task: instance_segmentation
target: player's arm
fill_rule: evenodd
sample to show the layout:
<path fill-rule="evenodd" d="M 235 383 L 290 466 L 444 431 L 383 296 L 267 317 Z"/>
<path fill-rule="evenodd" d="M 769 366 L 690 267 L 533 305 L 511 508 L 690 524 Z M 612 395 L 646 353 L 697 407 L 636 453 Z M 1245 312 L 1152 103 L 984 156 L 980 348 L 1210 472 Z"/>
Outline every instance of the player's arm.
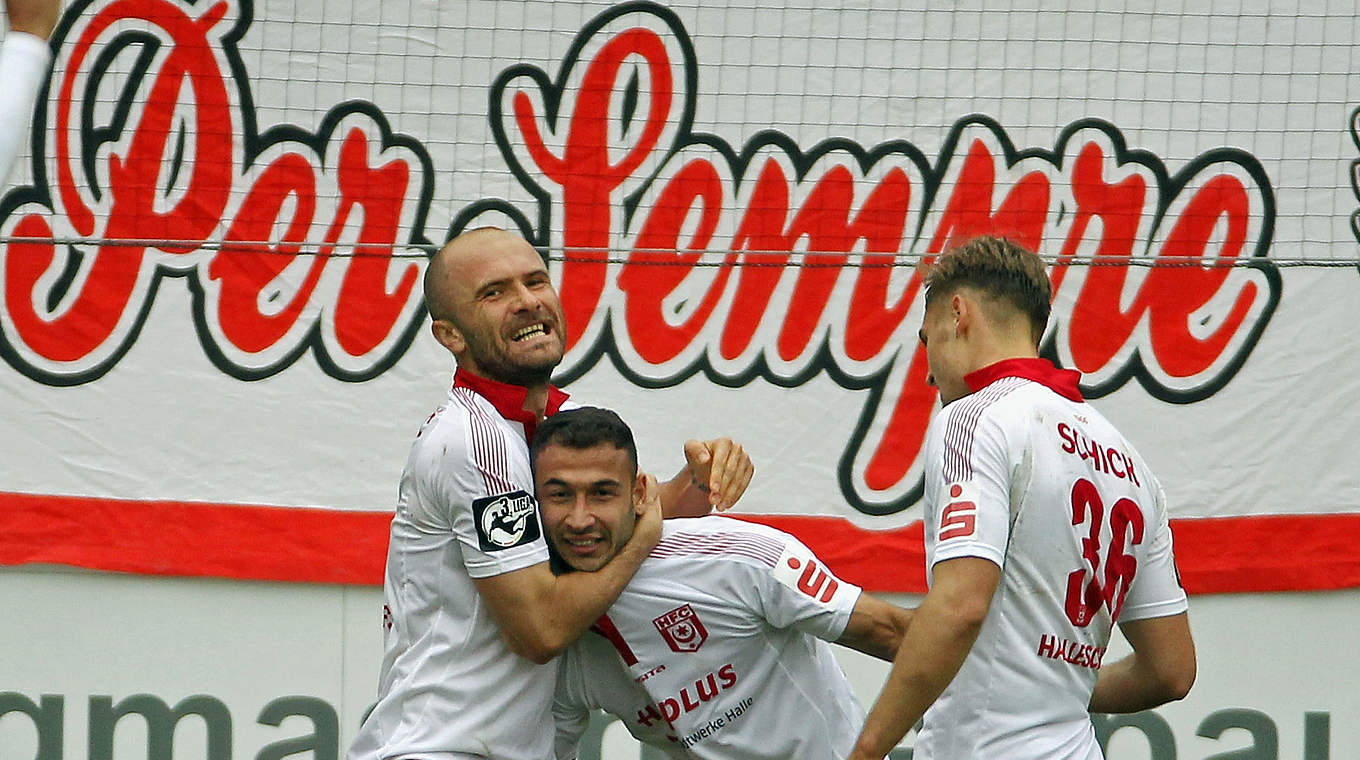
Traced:
<path fill-rule="evenodd" d="M 868 714 L 865 725 L 848 760 L 881 760 L 910 730 L 958 672 L 972 647 L 988 614 L 992 597 L 1000 580 L 1001 568 L 990 560 L 974 557 L 960 557 L 939 562 L 933 568 L 934 584 L 919 608 L 915 611 L 882 691 Z"/>
<path fill-rule="evenodd" d="M 49 38 L 61 16 L 61 0 L 5 0 L 5 6 L 11 31 L 28 33 L 44 40 Z"/>
<path fill-rule="evenodd" d="M 554 710 L 555 737 L 554 748 L 556 760 L 578 760 L 581 740 L 589 723 L 589 711 L 582 709 L 578 710 L 574 707 L 569 713 L 561 711 L 555 705 Z"/>
<path fill-rule="evenodd" d="M 836 643 L 889 662 L 894 660 L 913 616 L 914 612 L 889 603 L 865 593 L 861 593 L 852 611 L 844 633 L 837 639 Z"/>
<path fill-rule="evenodd" d="M 596 572 L 573 572 L 555 576 L 547 562 L 489 577 L 473 579 L 479 594 L 486 603 L 511 651 L 538 663 L 547 663 L 580 636 L 611 606 L 660 537 L 661 518 L 656 479 L 647 474 L 644 495 L 638 506 L 639 517 L 633 535 L 613 559 Z"/>
<path fill-rule="evenodd" d="M 715 508 L 721 512 L 734 505 L 744 493 L 754 473 L 754 466 L 741 445 L 728 438 L 720 438 L 707 441 L 689 440 L 684 445 L 686 464 L 674 478 L 661 485 L 661 502 L 665 517 L 680 517 L 701 516 L 709 513 Z"/>
<path fill-rule="evenodd" d="M 1119 661 L 1102 664 L 1089 704 L 1092 712 L 1111 713 L 1136 712 L 1183 698 L 1193 683 L 1196 673 L 1196 657 L 1185 607 L 1185 594 L 1175 567 L 1172 536 L 1167 516 L 1166 495 L 1154 478 L 1153 518 L 1148 520 L 1148 555 L 1142 560 L 1124 603 L 1120 629 L 1133 648 L 1133 653 Z"/>
<path fill-rule="evenodd" d="M 56 0 L 5 0 L 10 30 L 0 41 L 0 79 L 4 84 L 0 89 L 0 190 L 4 187 L 24 140 L 30 133 L 31 120 L 38 92 L 50 68 L 50 52 L 46 42 L 60 17 L 60 2 Z"/>
<path fill-rule="evenodd" d="M 578 699 L 573 687 L 579 680 L 580 674 L 571 671 L 570 666 L 573 662 L 573 657 L 569 654 L 559 660 L 559 674 L 552 711 L 555 727 L 554 749 L 556 760 L 577 760 L 580 742 L 589 724 L 590 708 Z"/>
<path fill-rule="evenodd" d="M 1184 698 L 1193 684 L 1196 674 L 1196 657 L 1186 612 L 1175 615 L 1149 618 L 1121 623 L 1119 628 L 1133 648 L 1133 653 L 1116 662 L 1101 666 L 1092 695 L 1089 710 L 1099 713 L 1133 713 Z"/>

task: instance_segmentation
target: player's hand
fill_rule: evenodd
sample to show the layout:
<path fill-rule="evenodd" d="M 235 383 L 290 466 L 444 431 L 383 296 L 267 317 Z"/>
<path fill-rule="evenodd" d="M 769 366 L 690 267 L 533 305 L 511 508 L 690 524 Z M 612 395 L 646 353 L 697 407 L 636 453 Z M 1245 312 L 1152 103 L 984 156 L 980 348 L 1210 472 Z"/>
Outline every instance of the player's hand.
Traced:
<path fill-rule="evenodd" d="M 707 492 L 710 505 L 721 511 L 728 509 L 736 503 L 744 493 L 754 473 L 754 465 L 740 444 L 724 437 L 706 441 L 691 439 L 685 443 L 684 450 L 693 485 Z"/>
<path fill-rule="evenodd" d="M 644 473 L 642 493 L 635 503 L 635 509 L 637 520 L 631 542 L 639 542 L 641 547 L 649 551 L 658 543 L 661 535 L 662 513 L 658 480 L 654 475 Z"/>

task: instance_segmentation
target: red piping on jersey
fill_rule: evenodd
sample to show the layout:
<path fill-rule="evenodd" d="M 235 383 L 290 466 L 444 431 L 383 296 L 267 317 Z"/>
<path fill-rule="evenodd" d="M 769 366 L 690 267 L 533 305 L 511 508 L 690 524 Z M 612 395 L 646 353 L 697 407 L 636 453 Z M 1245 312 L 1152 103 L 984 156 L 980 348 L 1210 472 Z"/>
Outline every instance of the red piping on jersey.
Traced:
<path fill-rule="evenodd" d="M 1077 371 L 1055 367 L 1050 361 L 1040 358 L 1012 358 L 997 362 L 965 375 L 964 380 L 971 391 L 975 392 L 1004 377 L 1018 377 L 1039 383 L 1065 398 L 1077 402 L 1084 401 L 1078 386 L 1081 375 Z"/>
<path fill-rule="evenodd" d="M 452 395 L 461 399 L 466 407 L 470 431 L 472 458 L 482 476 L 484 486 L 488 494 L 507 493 L 518 489 L 511 485 L 506 450 L 506 440 L 495 418 L 500 415 L 496 410 L 488 411 L 471 399 L 481 398 L 476 391 L 470 388 L 454 386 Z"/>
<path fill-rule="evenodd" d="M 1014 378 L 1015 382 L 1004 383 L 1000 381 L 1014 376 L 1007 375 L 990 382 L 980 390 L 958 400 L 957 409 L 952 412 L 945 430 L 944 475 L 948 484 L 970 479 L 973 472 L 971 459 L 975 432 L 981 416 L 989 406 L 1021 386 L 1025 378 Z"/>
<path fill-rule="evenodd" d="M 662 537 L 648 557 L 661 559 L 675 557 L 710 556 L 742 556 L 751 558 L 771 568 L 775 567 L 785 547 L 782 542 L 763 536 L 722 532 L 718 533 L 676 533 Z"/>
<path fill-rule="evenodd" d="M 608 640 L 615 648 L 624 661 L 625 665 L 630 667 L 638 664 L 639 659 L 607 613 L 602 615 L 589 629 Z"/>
<path fill-rule="evenodd" d="M 519 422 L 523 425 L 526 439 L 532 439 L 538 420 L 534 414 L 523 408 L 528 394 L 528 389 L 522 386 L 503 383 L 476 375 L 459 367 L 455 374 L 454 387 L 466 387 L 487 399 L 502 417 L 508 420 Z M 545 416 L 550 416 L 558 412 L 563 403 L 569 398 L 568 394 L 551 384 L 548 388 L 548 393 Z"/>

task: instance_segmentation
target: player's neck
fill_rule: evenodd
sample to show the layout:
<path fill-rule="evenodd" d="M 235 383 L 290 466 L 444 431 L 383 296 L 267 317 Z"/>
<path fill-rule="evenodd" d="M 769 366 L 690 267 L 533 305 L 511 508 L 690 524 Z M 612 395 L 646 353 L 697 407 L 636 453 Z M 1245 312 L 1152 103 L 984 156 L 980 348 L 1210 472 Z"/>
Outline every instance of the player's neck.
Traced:
<path fill-rule="evenodd" d="M 969 357 L 970 371 L 975 371 L 1009 359 L 1030 359 L 1039 357 L 1037 348 L 1027 336 L 992 333 L 975 342 Z"/>
<path fill-rule="evenodd" d="M 549 392 L 549 383 L 531 386 L 526 388 L 527 393 L 524 402 L 523 409 L 535 415 L 536 419 L 541 421 L 545 418 Z"/>

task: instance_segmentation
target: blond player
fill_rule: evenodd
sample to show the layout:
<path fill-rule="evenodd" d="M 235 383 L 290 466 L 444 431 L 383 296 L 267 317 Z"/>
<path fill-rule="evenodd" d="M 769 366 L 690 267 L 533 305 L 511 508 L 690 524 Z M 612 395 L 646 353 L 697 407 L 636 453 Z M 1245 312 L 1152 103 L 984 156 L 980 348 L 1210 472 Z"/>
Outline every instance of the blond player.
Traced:
<path fill-rule="evenodd" d="M 918 760 L 1097 760 L 1102 756 L 1087 712 L 1136 712 L 1185 696 L 1195 676 L 1195 656 L 1186 614 L 1187 602 L 1176 575 L 1164 493 L 1142 457 L 1102 415 L 1081 399 L 1076 372 L 1057 369 L 1037 353 L 1049 314 L 1051 287 L 1040 258 L 1000 238 L 977 238 L 942 255 L 926 276 L 926 309 L 920 335 L 943 406 L 928 432 L 926 451 L 925 534 L 929 588 L 855 747 L 854 760 L 880 759 L 924 715 L 913 756 Z M 1102 662 L 1113 624 L 1118 623 L 1135 651 L 1117 663 Z"/>

